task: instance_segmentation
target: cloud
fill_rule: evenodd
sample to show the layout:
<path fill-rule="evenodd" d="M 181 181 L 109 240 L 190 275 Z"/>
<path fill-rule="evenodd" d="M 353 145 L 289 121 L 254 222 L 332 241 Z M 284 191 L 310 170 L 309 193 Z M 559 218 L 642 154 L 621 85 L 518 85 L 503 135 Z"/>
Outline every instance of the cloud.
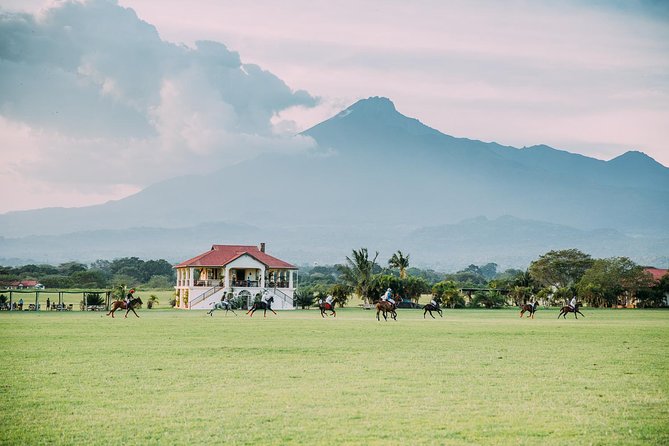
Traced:
<path fill-rule="evenodd" d="M 303 90 L 294 91 L 274 74 L 254 64 L 243 64 L 240 55 L 219 42 L 198 40 L 193 47 L 163 41 L 156 28 L 138 17 L 132 9 L 121 7 L 115 1 L 92 0 L 84 3 L 69 1 L 52 6 L 36 14 L 0 11 L 0 130 L 6 143 L 1 150 L 12 158 L 12 175 L 33 176 L 86 189 L 128 190 L 125 185 L 141 186 L 176 175 L 211 170 L 254 156 L 263 151 L 303 150 L 311 145 L 311 141 L 283 133 L 274 118 L 284 110 L 294 107 L 315 107 L 320 101 Z"/>

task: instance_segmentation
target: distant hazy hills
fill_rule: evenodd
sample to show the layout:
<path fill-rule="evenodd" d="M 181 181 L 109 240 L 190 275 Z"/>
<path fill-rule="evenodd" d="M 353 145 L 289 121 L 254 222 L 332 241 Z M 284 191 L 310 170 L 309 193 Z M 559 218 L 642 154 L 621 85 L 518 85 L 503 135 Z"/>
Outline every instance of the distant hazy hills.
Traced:
<path fill-rule="evenodd" d="M 0 258 L 29 258 L 42 261 L 48 251 L 50 259 L 91 258 L 131 255 L 177 259 L 198 253 L 212 243 L 251 243 L 265 241 L 293 262 L 338 261 L 359 245 L 382 250 L 408 249 L 417 262 L 457 266 L 461 263 L 494 261 L 522 266 L 534 256 L 552 248 L 577 247 L 610 255 L 628 255 L 648 263 L 666 261 L 669 213 L 669 170 L 641 152 L 631 151 L 607 162 L 540 145 L 521 149 L 445 135 L 397 112 L 390 99 L 370 98 L 359 102 L 303 133 L 317 140 L 318 150 L 297 155 L 268 155 L 209 174 L 180 177 L 153 185 L 130 197 L 101 205 L 70 209 L 57 208 L 0 214 Z"/>

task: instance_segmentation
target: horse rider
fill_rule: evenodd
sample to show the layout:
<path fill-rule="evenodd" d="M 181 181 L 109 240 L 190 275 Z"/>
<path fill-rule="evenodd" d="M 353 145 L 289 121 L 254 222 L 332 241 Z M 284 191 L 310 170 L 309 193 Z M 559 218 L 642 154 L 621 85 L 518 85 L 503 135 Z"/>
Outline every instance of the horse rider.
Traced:
<path fill-rule="evenodd" d="M 230 306 L 229 298 L 227 295 L 221 298 L 221 305 L 226 308 L 229 308 Z"/>
<path fill-rule="evenodd" d="M 395 301 L 392 298 L 392 289 L 390 288 L 388 288 L 382 298 L 383 301 L 389 302 L 393 305 L 395 305 Z"/>
<path fill-rule="evenodd" d="M 267 290 L 265 290 L 261 299 L 261 300 L 265 305 L 269 307 L 269 302 L 268 304 L 269 298 L 269 294 Z"/>
<path fill-rule="evenodd" d="M 576 310 L 576 298 L 574 295 L 570 302 L 568 306 L 575 312 Z"/>
<path fill-rule="evenodd" d="M 332 295 L 328 295 L 325 300 L 326 305 L 326 309 L 330 309 L 330 311 L 333 307 L 333 297 Z"/>
<path fill-rule="evenodd" d="M 433 298 L 430 302 L 431 305 L 435 308 L 439 308 L 439 306 L 435 299 Z"/>
<path fill-rule="evenodd" d="M 135 297 L 133 295 L 135 291 L 135 289 L 133 288 L 131 289 L 130 289 L 125 299 L 126 309 L 129 309 L 131 300 Z"/>

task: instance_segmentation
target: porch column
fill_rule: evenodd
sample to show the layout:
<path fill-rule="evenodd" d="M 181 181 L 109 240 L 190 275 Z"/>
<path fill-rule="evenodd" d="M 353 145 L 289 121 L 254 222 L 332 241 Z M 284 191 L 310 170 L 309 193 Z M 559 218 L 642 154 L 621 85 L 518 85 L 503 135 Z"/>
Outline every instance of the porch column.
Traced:
<path fill-rule="evenodd" d="M 289 288 L 292 289 L 294 288 L 293 283 L 293 270 L 290 270 L 289 273 Z"/>
<path fill-rule="evenodd" d="M 194 268 L 192 267 L 190 268 L 189 269 L 189 279 L 188 284 L 190 288 L 194 287 Z"/>
<path fill-rule="evenodd" d="M 266 270 L 263 265 L 263 267 L 260 270 L 260 286 L 261 288 L 265 288 L 265 276 Z"/>
<path fill-rule="evenodd" d="M 226 267 L 224 267 L 224 288 L 228 289 L 230 286 L 230 281 L 229 272 L 230 270 Z"/>

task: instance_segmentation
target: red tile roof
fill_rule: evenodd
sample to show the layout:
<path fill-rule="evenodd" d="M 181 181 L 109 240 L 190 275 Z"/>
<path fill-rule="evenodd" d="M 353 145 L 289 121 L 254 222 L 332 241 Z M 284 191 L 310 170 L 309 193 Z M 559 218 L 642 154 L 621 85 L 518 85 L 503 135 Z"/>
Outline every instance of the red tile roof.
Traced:
<path fill-rule="evenodd" d="M 652 267 L 645 267 L 644 269 L 652 275 L 654 280 L 659 281 L 669 270 L 665 269 L 661 269 Z"/>
<path fill-rule="evenodd" d="M 176 268 L 189 266 L 193 267 L 202 266 L 224 266 L 239 257 L 245 254 L 249 255 L 270 268 L 283 269 L 296 269 L 295 266 L 262 252 L 257 246 L 237 245 L 213 245 L 210 250 L 177 265 Z"/>

